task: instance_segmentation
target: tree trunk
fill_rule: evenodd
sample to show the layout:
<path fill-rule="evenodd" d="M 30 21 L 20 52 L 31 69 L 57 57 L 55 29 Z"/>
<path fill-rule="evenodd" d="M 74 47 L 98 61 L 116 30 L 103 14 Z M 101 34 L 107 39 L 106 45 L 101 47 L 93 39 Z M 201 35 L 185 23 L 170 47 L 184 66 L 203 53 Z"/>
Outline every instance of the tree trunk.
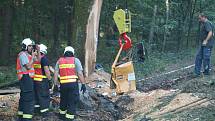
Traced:
<path fill-rule="evenodd" d="M 166 23 L 164 29 L 164 39 L 163 41 L 162 52 L 166 51 L 165 50 L 165 49 L 167 38 L 167 26 L 169 18 L 169 0 L 166 0 Z"/>
<path fill-rule="evenodd" d="M 9 52 L 11 47 L 10 45 L 12 38 L 12 20 L 13 8 L 13 4 L 12 0 L 8 1 L 5 4 L 3 12 L 4 12 L 3 23 L 2 40 L 0 46 L 0 54 L 1 58 L 0 61 L 0 65 L 5 65 L 11 61 L 8 61 L 8 60 L 10 56 L 10 52 Z"/>
<path fill-rule="evenodd" d="M 196 1 L 197 0 L 194 0 L 194 5 L 192 1 L 193 0 L 190 0 L 189 2 L 190 6 L 189 4 L 190 8 L 190 18 L 188 27 L 188 31 L 187 42 L 186 46 L 187 45 L 186 47 L 188 48 L 189 47 L 190 35 L 193 21 L 193 16 L 195 11 Z"/>
<path fill-rule="evenodd" d="M 39 3 L 40 4 L 38 0 L 33 0 L 33 3 L 35 4 L 32 5 L 33 9 L 33 15 L 34 15 L 32 19 L 30 20 L 32 20 L 32 24 L 33 36 L 33 40 L 37 43 L 39 43 L 40 39 L 40 22 L 39 9 L 39 5 L 40 7 Z"/>
<path fill-rule="evenodd" d="M 74 28 L 71 28 L 72 34 L 72 41 L 71 45 L 75 50 L 75 57 L 79 58 L 83 66 L 84 64 L 85 66 L 85 51 L 86 35 L 86 30 L 87 20 L 89 16 L 89 11 L 92 7 L 92 5 L 94 1 L 88 0 L 74 0 L 74 4 L 73 9 L 74 9 L 73 13 L 74 17 L 72 20 L 72 27 Z"/>
<path fill-rule="evenodd" d="M 72 34 L 71 32 L 72 36 L 71 38 L 72 40 L 70 41 L 74 42 L 75 41 L 76 33 L 76 22 L 75 15 L 76 17 L 75 11 L 76 13 L 75 8 L 75 1 L 77 0 L 71 0 L 73 1 L 72 4 L 72 8 L 71 21 L 71 30 Z"/>
<path fill-rule="evenodd" d="M 59 9 L 58 7 L 57 9 L 58 5 L 53 5 L 56 6 L 54 11 L 53 20 L 53 39 L 54 41 L 52 46 L 52 50 L 53 52 L 52 53 L 54 54 L 53 57 L 60 54 L 58 52 L 60 42 L 59 41 L 59 36 L 60 26 L 60 22 L 59 17 L 60 19 L 59 13 Z M 54 3 L 56 4 L 60 3 L 58 2 Z"/>
<path fill-rule="evenodd" d="M 198 46 L 199 45 L 201 41 L 200 40 L 200 29 L 201 25 L 199 21 L 198 30 L 198 35 L 196 39 L 196 46 Z M 199 9 L 200 7 L 200 12 L 204 11 L 201 9 L 203 9 L 202 6 L 202 2 L 200 0 L 200 5 Z"/>
<path fill-rule="evenodd" d="M 179 52 L 181 43 L 182 38 L 181 40 L 182 32 L 182 24 L 181 20 L 182 22 L 181 18 L 179 18 L 178 22 L 178 26 L 177 29 L 178 27 L 177 31 L 178 35 L 177 40 L 177 52 Z"/>
<path fill-rule="evenodd" d="M 149 52 L 151 52 L 151 47 L 152 49 L 151 45 L 152 47 L 152 43 L 154 36 L 154 32 L 155 20 L 157 12 L 157 5 L 154 6 L 154 11 L 152 20 L 151 25 L 149 36 L 149 40 L 148 38 L 149 42 Z"/>
<path fill-rule="evenodd" d="M 74 29 L 75 27 L 74 28 L 75 21 L 74 23 L 75 19 L 74 17 L 75 15 L 75 8 L 74 10 L 75 6 L 74 8 L 75 2 L 75 0 L 69 0 L 69 6 L 72 8 L 68 11 L 69 13 L 68 14 L 67 29 L 67 45 L 68 45 L 72 46 L 72 42 L 75 40 L 72 39 L 74 30 L 76 29 Z"/>
<path fill-rule="evenodd" d="M 89 15 L 86 31 L 87 33 L 86 37 L 85 50 L 85 75 L 88 76 L 94 71 L 96 60 L 97 45 L 98 41 L 98 33 L 99 23 L 100 15 L 102 4 L 102 0 L 94 0 L 94 3 L 92 7 L 91 11 Z"/>
<path fill-rule="evenodd" d="M 69 14 L 67 24 L 67 28 L 66 26 L 67 30 L 67 45 L 72 46 L 72 27 L 73 29 L 72 25 L 71 21 L 72 23 L 72 18 L 71 14 Z"/>

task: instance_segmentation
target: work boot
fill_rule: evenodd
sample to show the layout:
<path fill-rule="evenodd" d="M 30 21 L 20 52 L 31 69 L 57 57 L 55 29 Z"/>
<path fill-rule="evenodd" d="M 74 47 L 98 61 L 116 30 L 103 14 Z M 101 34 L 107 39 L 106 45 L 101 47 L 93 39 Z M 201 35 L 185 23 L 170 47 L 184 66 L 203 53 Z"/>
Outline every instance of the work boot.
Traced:
<path fill-rule="evenodd" d="M 64 119 L 63 121 L 75 121 L 75 119 L 71 119 L 65 118 Z"/>
<path fill-rule="evenodd" d="M 193 72 L 191 76 L 192 76 L 192 78 L 202 77 L 201 76 L 201 74 L 199 73 Z"/>
<path fill-rule="evenodd" d="M 63 121 L 65 121 L 66 120 L 65 115 L 66 114 L 58 114 L 58 118 Z"/>
<path fill-rule="evenodd" d="M 205 71 L 202 73 L 205 75 L 210 75 L 210 73 Z"/>
<path fill-rule="evenodd" d="M 210 80 L 203 83 L 205 84 L 203 85 L 210 86 L 214 85 L 214 80 Z"/>
<path fill-rule="evenodd" d="M 17 121 L 22 121 L 22 119 L 23 115 L 19 115 L 18 113 L 16 120 Z"/>
<path fill-rule="evenodd" d="M 36 115 L 36 116 L 40 115 L 40 108 L 34 108 L 34 115 Z"/>
<path fill-rule="evenodd" d="M 22 117 L 21 116 L 17 116 L 17 118 L 15 118 L 15 121 L 22 121 Z"/>
<path fill-rule="evenodd" d="M 42 117 L 44 118 L 49 117 L 53 115 L 52 113 L 48 111 L 48 112 L 41 113 Z"/>

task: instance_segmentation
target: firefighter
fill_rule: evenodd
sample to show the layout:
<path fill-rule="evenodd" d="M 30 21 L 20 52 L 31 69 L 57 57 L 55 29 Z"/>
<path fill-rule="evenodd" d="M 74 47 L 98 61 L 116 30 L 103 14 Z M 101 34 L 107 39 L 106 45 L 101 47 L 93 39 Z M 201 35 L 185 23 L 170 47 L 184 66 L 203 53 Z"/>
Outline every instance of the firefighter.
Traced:
<path fill-rule="evenodd" d="M 36 50 L 38 51 L 34 52 L 33 49 L 34 42 L 29 38 L 27 38 L 22 41 L 22 49 L 17 58 L 17 67 L 16 65 L 18 79 L 20 84 L 20 91 L 21 89 L 20 95 L 18 111 L 19 120 L 24 121 L 31 121 L 33 116 L 34 108 L 34 92 L 33 81 L 34 71 L 35 73 L 33 66 L 34 58 L 37 57 L 39 58 L 40 53 L 39 55 L 38 52 L 39 48 L 37 45 Z"/>
<path fill-rule="evenodd" d="M 77 106 L 80 99 L 79 96 L 79 91 L 78 80 L 76 79 L 79 79 L 82 84 L 81 88 L 81 92 L 82 90 L 84 94 L 86 90 L 85 84 L 85 80 L 83 74 L 83 69 L 81 63 L 79 59 L 74 57 L 74 51 L 73 47 L 69 46 L 65 48 L 64 52 L 64 56 L 59 58 L 59 59 L 57 62 L 55 67 L 54 80 L 55 83 L 59 83 L 58 80 L 58 73 L 60 76 L 60 92 L 61 96 L 60 97 L 60 101 L 59 118 L 65 120 L 69 120 L 67 121 L 73 120 L 75 115 Z"/>
<path fill-rule="evenodd" d="M 40 49 L 41 59 L 34 62 L 35 75 L 34 78 L 34 83 L 35 101 L 35 106 L 34 104 L 35 109 L 35 113 L 41 113 L 43 117 L 47 117 L 49 114 L 49 105 L 50 101 L 49 88 L 49 80 L 51 80 L 51 76 L 50 74 L 48 58 L 46 57 L 47 51 L 47 47 L 43 44 L 41 44 L 39 45 Z"/>

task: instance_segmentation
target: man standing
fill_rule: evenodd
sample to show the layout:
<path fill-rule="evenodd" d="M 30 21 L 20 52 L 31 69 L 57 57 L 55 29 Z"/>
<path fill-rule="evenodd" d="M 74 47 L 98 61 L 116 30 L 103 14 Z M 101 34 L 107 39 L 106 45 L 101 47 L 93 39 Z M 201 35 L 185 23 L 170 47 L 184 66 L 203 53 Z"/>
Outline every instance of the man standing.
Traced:
<path fill-rule="evenodd" d="M 35 74 L 34 79 L 34 85 L 35 99 L 35 103 L 34 108 L 35 106 L 35 112 L 37 113 L 41 113 L 44 118 L 47 116 L 48 116 L 49 108 L 50 99 L 49 90 L 49 80 L 51 80 L 51 77 L 49 68 L 49 64 L 48 60 L 46 56 L 47 52 L 47 47 L 43 44 L 41 44 L 39 45 L 40 49 L 41 57 L 40 61 L 38 60 L 37 59 L 34 63 Z"/>
<path fill-rule="evenodd" d="M 195 75 L 199 76 L 200 75 L 202 63 L 203 63 L 203 74 L 205 75 L 209 75 L 210 65 L 211 52 L 213 47 L 214 42 L 213 35 L 214 37 L 213 32 L 213 26 L 212 22 L 211 22 L 207 19 L 206 14 L 205 16 L 202 12 L 200 15 L 199 13 L 198 19 L 199 17 L 199 22 L 201 22 L 201 34 L 200 32 L 201 45 L 196 56 L 195 65 Z"/>
<path fill-rule="evenodd" d="M 65 48 L 64 53 L 64 57 L 60 57 L 60 58 L 57 62 L 55 68 L 54 79 L 55 83 L 58 83 L 58 73 L 60 76 L 60 92 L 61 96 L 60 97 L 60 101 L 59 118 L 64 120 L 68 120 L 69 121 L 74 119 L 76 109 L 80 98 L 79 97 L 79 88 L 77 79 L 79 78 L 79 79 L 82 84 L 81 91 L 83 91 L 84 94 L 86 90 L 85 84 L 85 80 L 83 74 L 83 69 L 81 63 L 79 59 L 74 57 L 74 49 L 70 46 L 69 46 Z"/>
<path fill-rule="evenodd" d="M 31 121 L 33 116 L 34 106 L 34 95 L 33 82 L 34 70 L 33 66 L 34 58 L 36 57 L 36 53 L 39 58 L 40 53 L 39 55 L 38 53 L 33 51 L 33 47 L 34 43 L 30 38 L 27 38 L 22 41 L 22 50 L 18 55 L 17 59 L 17 63 L 16 67 L 18 79 L 20 84 L 20 89 L 21 89 L 19 102 L 18 113 L 19 119 L 22 121 Z M 39 51 L 39 47 L 37 47 L 37 51 Z"/>

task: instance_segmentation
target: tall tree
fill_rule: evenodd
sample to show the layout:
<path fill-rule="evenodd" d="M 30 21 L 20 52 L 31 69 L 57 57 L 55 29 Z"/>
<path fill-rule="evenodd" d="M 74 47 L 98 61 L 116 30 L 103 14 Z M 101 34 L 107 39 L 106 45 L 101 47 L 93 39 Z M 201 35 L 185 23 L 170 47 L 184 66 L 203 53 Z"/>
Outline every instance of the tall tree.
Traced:
<path fill-rule="evenodd" d="M 87 36 L 86 34 L 85 52 L 85 72 L 86 76 L 88 76 L 94 71 L 96 60 L 97 47 L 98 41 L 98 31 L 99 25 L 100 13 L 102 5 L 102 0 L 94 0 L 94 3 L 92 7 L 91 11 L 89 15 L 86 31 Z"/>
<path fill-rule="evenodd" d="M 72 28 L 74 31 L 72 31 L 73 39 L 72 46 L 74 47 L 75 51 L 75 56 L 77 56 L 80 60 L 82 63 L 82 65 L 85 65 L 85 52 L 86 34 L 86 27 L 89 15 L 89 13 L 92 7 L 92 5 L 94 1 L 84 0 L 75 0 L 74 5 L 75 8 L 74 13 L 74 18 L 73 23 L 75 21 L 74 27 L 74 29 Z"/>
<path fill-rule="evenodd" d="M 33 38 L 35 41 L 39 43 L 40 39 L 40 13 L 41 13 L 39 9 L 40 5 L 40 1 L 38 0 L 33 0 L 34 5 L 33 3 L 32 7 L 33 11 L 33 17 L 32 15 L 33 20 L 32 18 L 32 24 Z"/>
<path fill-rule="evenodd" d="M 0 58 L 1 65 L 5 65 L 10 62 L 6 59 L 9 59 L 10 55 L 9 51 L 10 51 L 12 38 L 12 25 L 13 9 L 14 5 L 13 4 L 13 0 L 5 0 L 3 4 L 0 6 L 3 7 L 3 22 L 2 37 L 0 47 L 0 54 L 1 60 Z"/>
<path fill-rule="evenodd" d="M 150 31 L 148 41 L 149 39 L 149 53 L 151 50 L 152 43 L 154 36 L 154 32 L 155 22 L 156 18 L 155 20 L 157 12 L 157 5 L 154 6 L 153 18 L 152 19 Z"/>
<path fill-rule="evenodd" d="M 75 3 L 75 0 L 68 0 L 68 5 L 66 6 L 67 20 L 67 35 L 66 40 L 67 38 L 67 43 L 68 45 L 72 45 L 72 41 L 74 41 L 73 38 L 74 38 L 73 35 L 74 37 L 73 33 L 75 30 L 75 18 L 74 20 L 75 12 L 75 5 L 74 7 Z"/>
<path fill-rule="evenodd" d="M 189 20 L 188 29 L 187 40 L 187 44 L 186 44 L 188 49 L 189 45 L 189 42 L 191 38 L 190 37 L 192 27 L 193 19 L 194 14 L 196 6 L 196 0 L 189 0 L 188 3 L 189 7 L 190 5 L 189 9 L 190 7 L 189 14 Z"/>
<path fill-rule="evenodd" d="M 166 22 L 164 28 L 164 37 L 163 41 L 162 52 L 164 52 L 166 44 L 167 38 L 167 30 L 168 32 L 167 28 L 168 30 L 167 26 L 169 19 L 169 0 L 165 0 L 166 2 Z"/>
<path fill-rule="evenodd" d="M 60 9 L 61 11 L 60 6 L 61 2 L 59 0 L 55 0 L 55 2 L 53 4 L 53 9 L 52 7 L 53 14 L 53 18 L 52 20 L 53 24 L 52 28 L 53 26 L 53 41 L 54 41 L 52 46 L 52 50 L 53 56 L 55 55 L 59 55 L 59 51 L 58 50 L 60 46 L 59 47 L 60 43 L 59 37 L 60 27 L 60 17 L 61 19 L 60 14 Z"/>

